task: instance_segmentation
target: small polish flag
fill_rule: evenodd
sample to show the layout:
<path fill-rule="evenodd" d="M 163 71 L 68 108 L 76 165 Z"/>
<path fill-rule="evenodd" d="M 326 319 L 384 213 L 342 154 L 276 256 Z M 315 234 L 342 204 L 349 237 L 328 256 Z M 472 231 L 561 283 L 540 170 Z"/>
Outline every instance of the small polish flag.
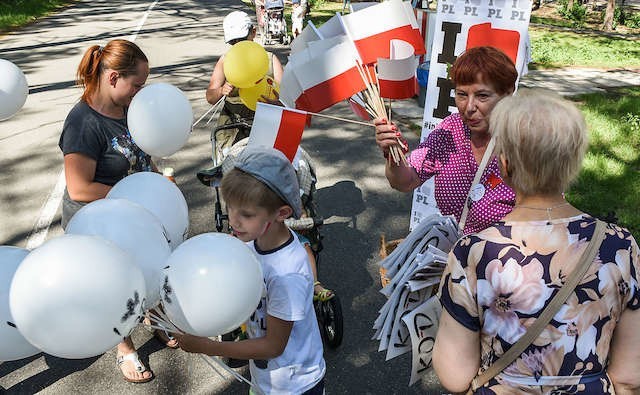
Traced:
<path fill-rule="evenodd" d="M 258 102 L 247 146 L 253 146 L 272 147 L 279 150 L 284 153 L 290 161 L 293 161 L 301 141 L 303 131 L 306 124 L 308 115 L 306 112 Z"/>
<path fill-rule="evenodd" d="M 294 73 L 294 69 L 296 67 L 296 61 L 293 60 L 294 55 L 290 55 L 290 60 L 284 68 L 280 84 L 279 100 L 288 108 L 296 108 L 296 101 L 300 100 L 302 102 L 307 103 L 303 96 L 303 90 Z M 295 54 L 296 57 L 302 58 L 302 55 L 308 54 L 308 50 L 306 49 Z M 308 56 L 302 59 L 307 62 L 310 58 Z"/>
<path fill-rule="evenodd" d="M 310 20 L 302 31 L 290 44 L 290 54 L 293 54 L 302 50 L 306 48 L 309 42 L 319 40 L 322 38 L 317 34 L 317 30 L 314 25 Z"/>
<path fill-rule="evenodd" d="M 348 99 L 349 106 L 356 115 L 363 120 L 368 121 L 372 119 L 371 115 L 370 115 L 365 106 L 363 99 L 359 95 L 355 95 Z"/>
<path fill-rule="evenodd" d="M 363 64 L 375 63 L 378 58 L 390 58 L 389 49 L 389 42 L 393 39 L 399 39 L 410 43 L 414 48 L 415 54 L 420 55 L 426 53 L 423 39 L 419 31 L 419 27 L 412 11 L 407 13 L 406 6 L 402 0 L 389 0 L 341 17 L 344 28 L 356 47 Z"/>
<path fill-rule="evenodd" d="M 413 47 L 409 44 L 399 40 L 391 40 L 390 47 L 391 59 L 378 58 L 377 71 L 379 87 L 380 87 L 380 97 L 392 99 L 405 99 L 413 97 L 417 92 L 416 70 L 418 65 L 416 57 L 413 54 Z"/>
<path fill-rule="evenodd" d="M 366 87 L 356 62 L 357 56 L 350 42 L 344 41 L 321 53 L 315 54 L 311 60 L 293 69 L 296 78 L 303 90 L 303 95 L 306 103 L 301 100 L 296 100 L 296 108 L 312 112 L 319 112 L 367 88 Z"/>
<path fill-rule="evenodd" d="M 320 35 L 321 39 L 326 39 L 346 34 L 343 26 L 340 20 L 340 14 L 336 12 L 336 14 L 320 26 L 317 30 L 318 34 Z"/>
<path fill-rule="evenodd" d="M 414 8 L 413 13 L 417 21 L 420 33 L 423 38 L 426 50 L 426 54 L 420 56 L 419 63 L 422 63 L 427 60 L 427 56 L 431 56 L 430 55 L 432 48 L 433 41 L 433 37 L 435 33 L 435 26 L 437 11 Z"/>

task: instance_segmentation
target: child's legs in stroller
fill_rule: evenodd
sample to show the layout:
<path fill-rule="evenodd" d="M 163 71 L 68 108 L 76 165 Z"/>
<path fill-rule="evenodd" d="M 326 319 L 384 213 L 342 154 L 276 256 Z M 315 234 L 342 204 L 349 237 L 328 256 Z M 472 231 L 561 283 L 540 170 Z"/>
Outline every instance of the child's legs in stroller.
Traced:
<path fill-rule="evenodd" d="M 215 134 L 215 153 L 216 165 L 221 164 L 224 158 L 229 150 L 236 140 L 237 135 L 240 131 L 236 128 L 232 129 L 226 129 L 218 130 Z M 224 125 L 233 122 L 231 118 L 226 114 L 221 113 L 218 120 L 218 126 Z"/>
<path fill-rule="evenodd" d="M 331 299 L 334 295 L 330 289 L 324 288 L 318 279 L 317 263 L 316 258 L 316 254 L 312 248 L 310 240 L 303 235 L 297 232 L 299 240 L 304 247 L 307 253 L 311 268 L 314 280 L 314 300 L 325 301 Z"/>
<path fill-rule="evenodd" d="M 233 123 L 245 122 L 248 127 L 219 129 L 215 133 L 214 152 L 216 165 L 220 165 L 233 145 L 239 141 L 249 136 L 251 124 L 253 120 L 254 113 L 248 109 L 239 108 L 234 112 L 226 106 L 221 110 L 217 123 L 217 127 Z"/>

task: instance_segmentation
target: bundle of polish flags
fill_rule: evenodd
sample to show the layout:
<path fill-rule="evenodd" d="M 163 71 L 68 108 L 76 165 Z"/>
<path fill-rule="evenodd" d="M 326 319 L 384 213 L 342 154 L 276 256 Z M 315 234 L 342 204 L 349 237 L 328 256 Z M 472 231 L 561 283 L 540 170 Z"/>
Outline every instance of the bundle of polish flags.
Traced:
<path fill-rule="evenodd" d="M 317 29 L 311 21 L 291 44 L 291 53 L 280 84 L 280 100 L 288 107 L 316 113 L 344 100 L 349 100 L 353 107 L 368 110 L 363 104 L 370 104 L 367 96 L 361 93 L 375 86 L 376 90 L 372 95 L 392 99 L 402 99 L 412 97 L 417 93 L 415 75 L 417 67 L 416 55 L 426 54 L 424 42 L 411 3 L 400 0 L 387 0 L 345 15 L 337 14 Z M 369 105 L 368 115 L 382 115 Z"/>
<path fill-rule="evenodd" d="M 310 116 L 347 99 L 357 115 L 367 120 L 374 116 L 385 116 L 384 105 L 380 98 L 401 99 L 413 97 L 416 93 L 416 81 L 417 55 L 426 54 L 426 49 L 411 4 L 400 0 L 383 1 L 344 16 L 337 14 L 317 29 L 311 21 L 291 44 L 291 53 L 280 82 L 280 100 L 286 108 L 258 102 L 248 146 L 266 146 L 278 149 L 293 161 L 302 137 L 304 127 L 308 124 Z M 372 99 L 378 99 L 378 106 L 372 105 Z"/>

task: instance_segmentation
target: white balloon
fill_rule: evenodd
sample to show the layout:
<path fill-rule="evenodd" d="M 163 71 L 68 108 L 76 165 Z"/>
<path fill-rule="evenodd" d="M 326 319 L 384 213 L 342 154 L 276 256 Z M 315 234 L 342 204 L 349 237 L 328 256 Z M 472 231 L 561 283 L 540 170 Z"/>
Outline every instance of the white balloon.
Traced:
<path fill-rule="evenodd" d="M 0 361 L 11 361 L 25 358 L 37 354 L 41 351 L 26 340 L 16 327 L 9 306 L 9 294 L 11 282 L 18 267 L 25 257 L 29 254 L 28 250 L 21 248 L 9 246 L 0 246 L 0 349 Z"/>
<path fill-rule="evenodd" d="M 86 358 L 102 354 L 115 346 L 128 336 L 142 317 L 142 299 L 146 293 L 143 275 L 133 262 L 133 257 L 112 243 L 98 236 L 78 235 L 63 235 L 46 242 L 31 252 L 20 265 L 13 278 L 10 293 L 10 308 L 17 326 L 28 341 L 46 353 L 63 358 Z"/>
<path fill-rule="evenodd" d="M 127 122 L 132 137 L 137 146 L 149 155 L 163 157 L 168 157 L 183 147 L 187 140 L 191 131 L 193 119 L 193 111 L 186 95 L 179 89 L 171 84 L 163 83 L 157 83 L 146 86 L 135 95 L 128 109 Z"/>
<path fill-rule="evenodd" d="M 116 183 L 106 196 L 110 199 L 117 198 L 129 200 L 142 206 L 155 215 L 160 221 L 168 234 L 172 250 L 184 241 L 188 234 L 189 223 L 187 202 L 179 188 L 165 177 L 157 173 L 151 172 L 139 172 L 130 175 Z"/>
<path fill-rule="evenodd" d="M 0 90 L 0 121 L 10 118 L 20 110 L 26 101 L 28 94 L 28 85 L 24 74 L 17 65 L 7 60 L 0 59 Z"/>
<path fill-rule="evenodd" d="M 263 289 L 263 278 L 261 266 L 254 252 L 241 241 L 229 235 L 221 233 L 203 233 L 187 240 L 172 253 L 167 262 L 164 284 L 161 293 L 161 302 L 168 316 L 174 324 L 187 333 L 202 336 L 214 336 L 229 332 L 247 320 L 255 310 L 261 298 Z"/>
<path fill-rule="evenodd" d="M 146 310 L 159 304 L 160 292 L 163 275 L 162 271 L 171 252 L 169 240 L 161 223 L 157 217 L 140 205 L 131 201 L 123 199 L 101 199 L 92 202 L 81 208 L 72 218 L 66 228 L 66 234 L 79 234 L 100 236 L 112 242 L 133 256 L 136 264 L 141 270 L 144 276 L 146 285 L 146 294 L 143 306 Z"/>

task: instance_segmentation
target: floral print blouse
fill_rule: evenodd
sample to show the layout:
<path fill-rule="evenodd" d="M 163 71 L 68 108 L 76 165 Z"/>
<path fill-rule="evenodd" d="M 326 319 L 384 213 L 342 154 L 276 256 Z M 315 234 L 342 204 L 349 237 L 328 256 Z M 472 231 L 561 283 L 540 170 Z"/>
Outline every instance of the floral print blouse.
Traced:
<path fill-rule="evenodd" d="M 549 221 L 525 221 L 499 222 L 479 233 L 465 236 L 458 241 L 450 254 L 441 287 L 441 301 L 443 306 L 454 319 L 470 330 L 480 332 L 481 344 L 481 371 L 485 370 L 518 340 L 551 300 L 574 269 L 592 237 L 595 227 L 595 219 L 587 214 L 574 217 Z M 609 224 L 597 257 L 576 289 L 536 340 L 505 370 L 478 390 L 478 394 L 556 394 L 563 393 L 600 394 L 615 393 L 606 372 L 610 343 L 618 320 L 624 309 L 640 309 L 640 253 L 637 242 L 628 231 L 614 224 Z"/>

